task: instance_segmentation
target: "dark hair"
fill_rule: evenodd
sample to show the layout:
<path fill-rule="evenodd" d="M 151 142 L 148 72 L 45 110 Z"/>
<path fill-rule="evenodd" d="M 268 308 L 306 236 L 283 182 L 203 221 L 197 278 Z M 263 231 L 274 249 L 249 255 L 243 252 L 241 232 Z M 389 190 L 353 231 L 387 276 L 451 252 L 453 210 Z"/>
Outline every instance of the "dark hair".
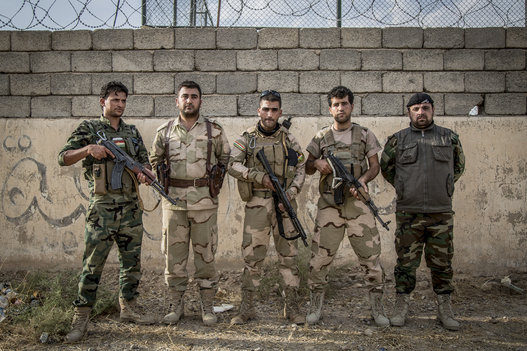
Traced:
<path fill-rule="evenodd" d="M 329 92 L 327 96 L 328 104 L 331 108 L 331 99 L 334 98 L 339 98 L 341 99 L 347 96 L 350 104 L 353 104 L 354 98 L 354 96 L 351 90 L 346 87 L 342 86 L 336 86 Z"/>
<path fill-rule="evenodd" d="M 183 87 L 191 89 L 197 89 L 199 93 L 199 97 L 201 98 L 202 94 L 201 88 L 200 88 L 199 84 L 194 81 L 188 80 L 187 80 L 180 83 L 177 90 L 178 96 L 179 94 L 179 92 Z"/>
<path fill-rule="evenodd" d="M 127 87 L 122 83 L 119 81 L 111 81 L 107 83 L 101 88 L 100 94 L 100 98 L 105 99 L 112 93 L 115 92 L 124 92 L 127 97 L 129 92 Z"/>
<path fill-rule="evenodd" d="M 279 107 L 281 108 L 281 94 L 273 90 L 264 90 L 260 95 L 259 103 L 260 105 L 262 100 L 263 100 L 271 102 L 278 101 L 279 103 Z"/>

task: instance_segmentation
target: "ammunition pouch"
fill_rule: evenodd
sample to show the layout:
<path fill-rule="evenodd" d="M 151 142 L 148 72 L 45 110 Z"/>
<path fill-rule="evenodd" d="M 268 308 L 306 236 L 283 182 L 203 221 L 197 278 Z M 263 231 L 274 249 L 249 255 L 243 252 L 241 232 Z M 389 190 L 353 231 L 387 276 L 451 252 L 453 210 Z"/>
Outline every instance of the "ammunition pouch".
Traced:
<path fill-rule="evenodd" d="M 253 197 L 252 184 L 253 183 L 245 181 L 239 180 L 237 181 L 238 191 L 239 193 L 242 201 L 246 202 L 250 200 Z"/>
<path fill-rule="evenodd" d="M 93 173 L 94 185 L 94 193 L 98 195 L 103 195 L 107 194 L 106 179 L 106 167 L 105 163 L 100 164 L 100 163 L 96 164 L 93 164 L 93 168 L 92 169 Z"/>
<path fill-rule="evenodd" d="M 209 180 L 209 190 L 210 194 L 213 198 L 217 197 L 220 192 L 224 179 L 226 172 L 226 166 L 220 163 L 217 163 L 211 167 L 209 174 L 208 172 Z"/>

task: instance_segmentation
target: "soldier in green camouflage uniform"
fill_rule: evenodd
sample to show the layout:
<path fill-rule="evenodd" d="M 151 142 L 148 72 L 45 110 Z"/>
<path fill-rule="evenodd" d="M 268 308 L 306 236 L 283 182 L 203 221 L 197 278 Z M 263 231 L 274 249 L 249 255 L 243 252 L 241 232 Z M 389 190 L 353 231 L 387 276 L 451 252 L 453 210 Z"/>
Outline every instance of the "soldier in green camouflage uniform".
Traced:
<path fill-rule="evenodd" d="M 213 298 L 217 289 L 218 276 L 214 261 L 218 240 L 217 218 L 218 198 L 212 197 L 209 191 L 209 182 L 207 170 L 207 154 L 208 142 L 207 123 L 211 130 L 211 142 L 210 163 L 228 165 L 230 147 L 223 128 L 217 123 L 200 116 L 201 96 L 201 89 L 198 84 L 192 81 L 184 81 L 178 88 L 177 104 L 179 108 L 179 117 L 160 126 L 157 130 L 149 157 L 154 168 L 164 162 L 168 156 L 170 168 L 169 193 L 174 198 L 179 198 L 178 205 L 174 205 L 163 199 L 163 218 L 162 251 L 165 256 L 165 281 L 168 287 L 169 312 L 164 318 L 165 324 L 177 323 L 183 315 L 183 296 L 188 284 L 187 266 L 190 241 L 193 247 L 195 271 L 194 277 L 200 287 L 203 322 L 207 325 L 216 323 L 217 319 L 213 311 Z"/>
<path fill-rule="evenodd" d="M 384 313 L 382 302 L 384 283 L 384 273 L 380 263 L 381 243 L 374 217 L 367 206 L 357 198 L 355 189 L 344 190 L 344 201 L 340 206 L 335 203 L 335 194 L 332 188 L 333 170 L 325 158 L 331 151 L 355 176 L 367 191 L 367 183 L 375 178 L 379 171 L 379 163 L 377 154 L 381 148 L 376 136 L 368 129 L 350 121 L 353 108 L 353 93 L 346 87 L 339 86 L 332 89 L 328 95 L 329 110 L 334 119 L 333 124 L 319 131 L 307 147 L 309 154 L 306 166 L 306 174 L 313 174 L 318 170 L 321 175 L 319 188 L 320 192 L 315 230 L 312 240 L 312 251 L 308 284 L 311 290 L 311 305 L 307 319 L 307 323 L 316 323 L 320 319 L 324 295 L 324 290 L 328 282 L 329 268 L 332 262 L 345 233 L 365 272 L 366 285 L 369 289 L 369 297 L 372 316 L 378 326 L 388 326 L 389 322 Z"/>
<path fill-rule="evenodd" d="M 80 340 L 85 333 L 91 309 L 95 302 L 97 289 L 106 259 L 114 242 L 118 245 L 120 263 L 119 296 L 121 308 L 121 320 L 139 323 L 152 323 L 151 318 L 143 316 L 137 311 L 137 289 L 141 275 L 140 267 L 141 246 L 143 231 L 142 216 L 143 212 L 138 203 L 137 180 L 145 183 L 145 175 L 141 173 L 136 178 L 133 173 L 123 172 L 122 179 L 122 189 L 111 189 L 110 181 L 114 163 L 111 152 L 103 146 L 97 144 L 98 132 L 104 133 L 107 139 L 112 141 L 119 146 L 135 160 L 149 167 L 147 152 L 140 134 L 136 127 L 125 123 L 121 118 L 125 109 L 128 90 L 121 82 L 110 82 L 101 88 L 100 100 L 102 115 L 99 120 L 87 120 L 82 122 L 72 134 L 58 156 L 60 166 L 69 166 L 81 160 L 90 193 L 89 206 L 86 214 L 85 237 L 85 248 L 77 298 L 74 302 L 75 314 L 72 330 L 66 337 L 66 342 L 74 342 Z"/>
<path fill-rule="evenodd" d="M 242 278 L 242 300 L 238 314 L 231 320 L 231 324 L 242 324 L 255 317 L 254 294 L 260 284 L 262 266 L 267 253 L 271 234 L 274 241 L 280 264 L 280 272 L 285 300 L 284 316 L 294 323 L 303 324 L 305 320 L 304 315 L 300 313 L 297 293 L 300 281 L 296 260 L 297 252 L 296 241 L 286 240 L 281 235 L 279 226 L 283 224 L 283 236 L 294 237 L 296 232 L 287 214 L 281 211 L 282 219 L 277 219 L 275 203 L 273 199 L 273 186 L 262 164 L 256 157 L 257 152 L 263 148 L 270 165 L 283 187 L 292 204 L 296 207 L 295 199 L 303 185 L 305 177 L 305 160 L 300 146 L 289 130 L 277 121 L 282 114 L 280 93 L 272 90 L 267 90 L 261 93 L 258 113 L 260 120 L 256 125 L 245 131 L 239 139 L 235 141 L 229 165 L 229 174 L 238 179 L 238 187 L 242 200 L 246 202 L 242 249 L 245 265 Z"/>
<path fill-rule="evenodd" d="M 381 167 L 384 178 L 395 187 L 397 197 L 396 212 L 397 229 L 395 235 L 395 245 L 398 259 L 394 270 L 397 296 L 394 316 L 390 319 L 393 326 L 400 326 L 404 325 L 408 307 L 409 295 L 416 286 L 416 271 L 420 264 L 422 254 L 424 249 L 426 262 L 431 271 L 433 288 L 438 298 L 438 318 L 447 329 L 454 330 L 459 329 L 459 324 L 453 317 L 450 300 L 450 295 L 454 289 L 452 285 L 453 229 L 452 197 L 454 190 L 454 184 L 464 172 L 464 155 L 458 135 L 449 129 L 437 126 L 433 120 L 434 108 L 432 99 L 428 94 L 419 93 L 412 96 L 407 105 L 411 122 L 409 127 L 398 132 L 388 138 L 381 159 Z"/>

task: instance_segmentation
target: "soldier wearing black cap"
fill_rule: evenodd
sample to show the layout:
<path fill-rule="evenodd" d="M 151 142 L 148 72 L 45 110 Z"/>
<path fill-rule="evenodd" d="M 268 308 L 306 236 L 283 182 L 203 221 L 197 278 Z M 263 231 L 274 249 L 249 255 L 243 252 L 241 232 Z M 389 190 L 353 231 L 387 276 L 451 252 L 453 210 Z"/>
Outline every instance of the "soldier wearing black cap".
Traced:
<path fill-rule="evenodd" d="M 391 325 L 403 327 L 408 309 L 409 297 L 416 285 L 416 273 L 424 249 L 426 262 L 431 271 L 433 288 L 438 300 L 438 318 L 445 328 L 451 330 L 459 330 L 460 324 L 454 318 L 450 301 L 450 295 L 454 289 L 452 285 L 453 225 L 452 199 L 455 184 L 464 171 L 464 155 L 458 135 L 449 129 L 438 126 L 433 122 L 434 108 L 434 100 L 426 93 L 417 93 L 411 97 L 407 105 L 411 126 L 396 133 L 388 138 L 381 157 L 381 170 L 384 177 L 396 189 L 396 216 L 397 228 L 395 234 L 395 246 L 398 257 L 394 271 L 397 295 L 394 314 L 390 320 Z"/>

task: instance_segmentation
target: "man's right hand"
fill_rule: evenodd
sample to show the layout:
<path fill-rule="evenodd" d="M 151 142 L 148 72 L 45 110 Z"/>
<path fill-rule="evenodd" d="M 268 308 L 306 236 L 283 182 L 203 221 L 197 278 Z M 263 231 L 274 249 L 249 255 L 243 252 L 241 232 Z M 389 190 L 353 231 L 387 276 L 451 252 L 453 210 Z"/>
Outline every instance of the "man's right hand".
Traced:
<path fill-rule="evenodd" d="M 314 161 L 314 165 L 317 170 L 322 174 L 328 174 L 333 173 L 333 171 L 326 159 L 317 159 Z"/>
<path fill-rule="evenodd" d="M 108 149 L 104 146 L 95 144 L 91 144 L 87 145 L 87 156 L 91 156 L 98 160 L 104 159 L 105 158 L 109 156 L 112 158 L 115 158 L 114 154 Z"/>

